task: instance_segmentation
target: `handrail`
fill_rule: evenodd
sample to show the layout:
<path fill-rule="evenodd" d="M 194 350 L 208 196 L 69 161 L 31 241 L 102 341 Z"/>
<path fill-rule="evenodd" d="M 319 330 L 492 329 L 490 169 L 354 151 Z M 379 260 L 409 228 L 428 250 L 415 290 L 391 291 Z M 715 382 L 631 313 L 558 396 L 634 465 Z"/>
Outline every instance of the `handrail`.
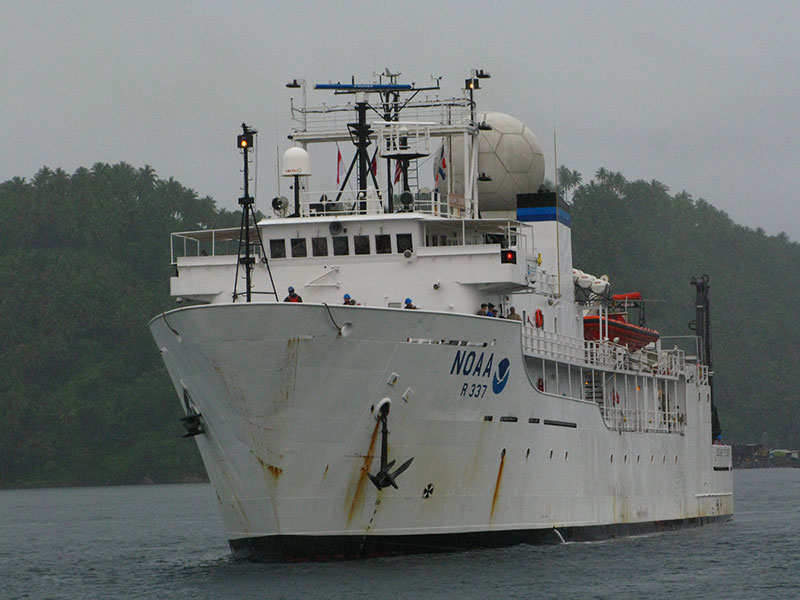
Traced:
<path fill-rule="evenodd" d="M 643 351 L 633 354 L 626 347 L 607 340 L 586 340 L 523 325 L 521 333 L 523 351 L 529 355 L 597 367 L 609 370 L 651 374 L 670 377 L 675 377 L 686 369 L 685 353 L 679 349 L 662 350 L 655 352 Z"/>

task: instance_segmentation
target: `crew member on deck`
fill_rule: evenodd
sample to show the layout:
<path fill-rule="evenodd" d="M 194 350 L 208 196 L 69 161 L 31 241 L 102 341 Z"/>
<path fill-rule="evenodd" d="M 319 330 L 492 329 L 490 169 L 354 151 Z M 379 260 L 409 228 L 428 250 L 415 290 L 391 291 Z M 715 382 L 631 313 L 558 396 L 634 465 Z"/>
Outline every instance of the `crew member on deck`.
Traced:
<path fill-rule="evenodd" d="M 405 300 L 405 304 L 404 308 L 407 309 L 415 309 L 417 308 L 413 303 L 411 298 L 406 298 Z"/>
<path fill-rule="evenodd" d="M 303 302 L 302 298 L 296 293 L 294 287 L 290 286 L 289 285 L 288 290 L 289 294 L 287 296 L 284 300 L 284 302 Z"/>
<path fill-rule="evenodd" d="M 515 312 L 515 307 L 511 306 L 513 307 L 510 307 L 508 316 L 506 318 L 509 320 L 522 321 L 522 316 Z"/>
<path fill-rule="evenodd" d="M 481 316 L 487 316 L 487 312 L 488 304 L 485 303 L 481 303 L 479 311 L 477 311 L 476 315 Z"/>
<path fill-rule="evenodd" d="M 496 317 L 497 315 L 497 311 L 496 313 L 495 306 L 491 303 L 489 303 L 487 309 L 486 316 L 492 317 Z"/>
<path fill-rule="evenodd" d="M 356 301 L 353 299 L 349 293 L 345 293 L 343 297 L 343 305 L 356 305 Z"/>

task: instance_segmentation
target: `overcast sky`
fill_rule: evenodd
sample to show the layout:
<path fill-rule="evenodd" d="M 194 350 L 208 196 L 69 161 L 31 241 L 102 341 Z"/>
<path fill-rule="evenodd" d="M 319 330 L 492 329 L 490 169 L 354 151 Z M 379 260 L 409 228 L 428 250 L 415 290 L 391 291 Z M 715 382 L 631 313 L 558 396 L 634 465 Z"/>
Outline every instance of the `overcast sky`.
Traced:
<path fill-rule="evenodd" d="M 473 67 L 491 72 L 478 98 L 478 108 L 513 114 L 531 127 L 544 147 L 548 177 L 552 179 L 553 129 L 557 129 L 559 162 L 582 173 L 585 182 L 602 166 L 631 178 L 659 179 L 674 193 L 685 190 L 727 212 L 736 222 L 774 234 L 783 231 L 800 242 L 800 204 L 797 193 L 800 155 L 800 1 L 475 2 L 467 1 L 318 2 L 70 1 L 0 0 L 0 180 L 34 175 L 43 165 L 70 171 L 99 162 L 152 165 L 162 179 L 172 177 L 229 209 L 236 209 L 242 180 L 235 138 L 243 121 L 259 129 L 258 204 L 262 209 L 275 194 L 275 149 L 286 150 L 289 96 L 288 79 L 304 77 L 310 84 L 351 78 L 366 81 L 386 67 L 403 72 L 402 80 L 425 84 L 436 74 L 449 95 L 455 94 Z M 309 91 L 309 102 L 331 101 L 330 93 Z M 333 157 L 328 164 L 313 168 L 336 171 Z"/>

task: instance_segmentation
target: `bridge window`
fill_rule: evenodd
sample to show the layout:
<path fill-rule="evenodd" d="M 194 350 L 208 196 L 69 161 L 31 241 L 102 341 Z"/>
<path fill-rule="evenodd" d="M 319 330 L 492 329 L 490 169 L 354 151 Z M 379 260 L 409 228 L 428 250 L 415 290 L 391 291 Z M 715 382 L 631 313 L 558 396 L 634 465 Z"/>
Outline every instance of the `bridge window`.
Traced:
<path fill-rule="evenodd" d="M 311 237 L 312 247 L 312 253 L 314 257 L 323 256 L 328 256 L 328 246 L 326 237 Z"/>
<path fill-rule="evenodd" d="M 292 238 L 291 243 L 292 257 L 307 257 L 306 239 L 304 238 Z"/>
<path fill-rule="evenodd" d="M 370 243 L 369 236 L 365 235 L 356 235 L 353 237 L 354 241 L 354 253 L 357 255 L 365 255 L 370 254 Z"/>
<path fill-rule="evenodd" d="M 391 254 L 391 236 L 388 234 L 379 234 L 375 236 L 376 254 Z"/>
<path fill-rule="evenodd" d="M 282 258 L 286 258 L 285 239 L 270 239 L 270 256 L 275 259 Z"/>
<path fill-rule="evenodd" d="M 349 254 L 349 242 L 347 236 L 333 236 L 333 247 L 334 255 L 338 256 L 347 255 Z"/>
<path fill-rule="evenodd" d="M 397 248 L 397 253 L 404 253 L 406 250 L 413 251 L 412 236 L 409 232 L 404 234 L 396 234 Z"/>

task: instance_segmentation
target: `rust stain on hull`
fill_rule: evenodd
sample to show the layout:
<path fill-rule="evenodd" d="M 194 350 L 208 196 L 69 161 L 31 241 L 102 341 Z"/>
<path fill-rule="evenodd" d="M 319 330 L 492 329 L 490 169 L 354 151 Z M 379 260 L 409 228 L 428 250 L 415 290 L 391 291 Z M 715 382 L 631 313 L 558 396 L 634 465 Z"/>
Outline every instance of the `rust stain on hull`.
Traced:
<path fill-rule="evenodd" d="M 283 472 L 282 468 L 265 462 L 259 455 L 254 455 L 259 463 L 273 478 L 277 480 Z"/>
<path fill-rule="evenodd" d="M 505 452 L 502 453 L 500 463 L 497 475 L 492 504 L 491 508 L 490 519 L 494 516 L 493 515 L 502 481 L 502 477 L 504 466 Z"/>
<path fill-rule="evenodd" d="M 369 470 L 373 459 L 376 442 L 381 422 L 376 421 L 371 437 L 369 448 L 366 455 L 364 456 L 358 480 L 349 510 L 348 517 L 348 525 L 351 522 L 355 514 L 362 508 L 365 496 L 365 489 L 368 479 Z"/>

